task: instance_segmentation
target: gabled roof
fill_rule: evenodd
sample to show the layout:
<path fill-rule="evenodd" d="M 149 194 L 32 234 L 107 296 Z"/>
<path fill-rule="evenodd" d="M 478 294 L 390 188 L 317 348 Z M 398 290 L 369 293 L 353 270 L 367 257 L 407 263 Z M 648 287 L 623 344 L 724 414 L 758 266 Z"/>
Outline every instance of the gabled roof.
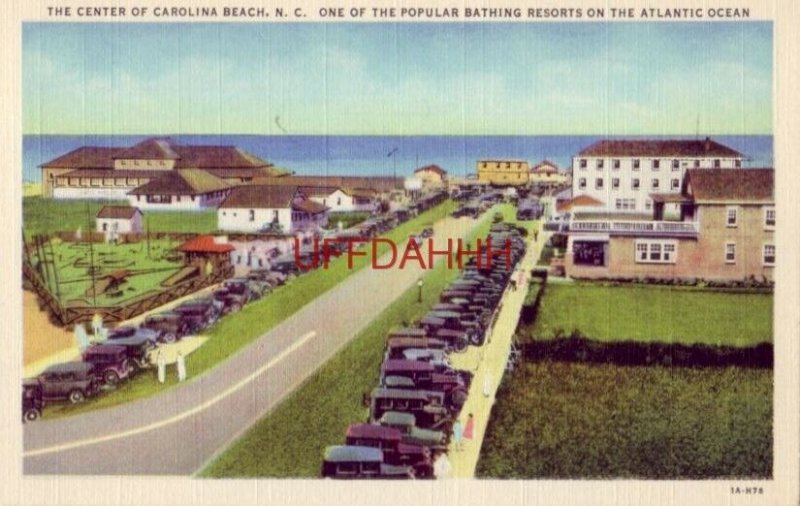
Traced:
<path fill-rule="evenodd" d="M 268 208 L 275 209 L 288 208 L 292 205 L 292 201 L 298 192 L 298 187 L 293 185 L 244 185 L 233 188 L 231 192 L 225 200 L 220 204 L 219 208 Z"/>
<path fill-rule="evenodd" d="M 647 157 L 719 157 L 724 158 L 739 157 L 744 155 L 707 137 L 706 140 L 600 140 L 579 152 L 579 156 L 624 157 L 642 156 Z"/>
<path fill-rule="evenodd" d="M 577 207 L 593 207 L 602 206 L 603 202 L 588 195 L 581 194 L 568 201 L 557 204 L 557 212 L 569 211 Z"/>
<path fill-rule="evenodd" d="M 774 202 L 774 170 L 770 168 L 749 168 L 745 169 L 689 169 L 684 182 L 684 192 L 691 196 L 695 202 L 728 202 L 743 201 Z"/>
<path fill-rule="evenodd" d="M 208 235 L 201 235 L 185 242 L 175 249 L 182 252 L 211 253 L 225 253 L 236 250 L 234 246 L 228 243 L 217 242 L 214 236 Z"/>
<path fill-rule="evenodd" d="M 97 218 L 112 219 L 132 219 L 136 213 L 142 214 L 141 210 L 137 207 L 127 206 L 117 206 L 105 205 L 96 215 Z"/>
<path fill-rule="evenodd" d="M 215 176 L 205 171 L 197 169 L 185 169 L 167 172 L 162 176 L 152 180 L 145 184 L 129 192 L 130 195 L 198 195 L 231 188 L 230 184 Z"/>
<path fill-rule="evenodd" d="M 316 214 L 321 213 L 329 209 L 327 206 L 311 200 L 303 200 L 292 203 L 292 209 L 305 212 L 311 214 Z"/>
<path fill-rule="evenodd" d="M 218 169 L 239 168 L 271 167 L 271 164 L 239 148 L 232 146 L 200 146 L 188 145 L 186 146 L 173 146 L 179 157 L 176 163 L 176 168 L 216 168 Z"/>
<path fill-rule="evenodd" d="M 541 173 L 556 173 L 559 171 L 558 167 L 555 163 L 545 159 L 541 162 L 535 165 L 531 170 L 532 172 Z"/>
<path fill-rule="evenodd" d="M 41 167 L 64 168 L 73 168 L 78 169 L 82 168 L 91 169 L 113 168 L 113 158 L 120 148 L 96 147 L 81 147 L 67 153 L 41 165 Z"/>
<path fill-rule="evenodd" d="M 424 166 L 416 169 L 413 173 L 417 173 L 425 171 L 429 171 L 437 173 L 440 176 L 444 176 L 448 173 L 439 166 L 435 164 Z"/>
<path fill-rule="evenodd" d="M 121 149 L 114 155 L 114 159 L 138 159 L 161 160 L 175 160 L 180 157 L 173 148 L 174 144 L 170 138 L 150 138 L 136 144 L 132 147 Z"/>

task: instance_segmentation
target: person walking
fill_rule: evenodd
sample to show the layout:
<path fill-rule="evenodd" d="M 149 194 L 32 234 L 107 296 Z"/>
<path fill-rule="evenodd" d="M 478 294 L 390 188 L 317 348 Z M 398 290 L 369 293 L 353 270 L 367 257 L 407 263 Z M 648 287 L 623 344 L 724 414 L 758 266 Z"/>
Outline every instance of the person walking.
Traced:
<path fill-rule="evenodd" d="M 451 472 L 452 468 L 446 453 L 440 453 L 436 458 L 433 464 L 433 474 L 436 479 L 444 479 L 449 477 Z"/>
<path fill-rule="evenodd" d="M 185 359 L 180 350 L 179 349 L 177 356 L 177 369 L 178 381 L 181 382 L 185 381 L 187 376 L 186 371 Z"/>
<path fill-rule="evenodd" d="M 467 440 L 471 440 L 474 438 L 475 424 L 473 413 L 469 413 L 467 421 L 464 427 L 463 434 L 463 439 Z"/>
<path fill-rule="evenodd" d="M 159 383 L 164 384 L 166 377 L 166 360 L 162 352 L 159 349 L 156 360 L 157 366 L 157 371 L 158 379 Z"/>
<path fill-rule="evenodd" d="M 483 389 L 483 393 L 484 397 L 489 398 L 491 394 L 492 388 L 492 379 L 490 371 L 486 370 L 484 376 Z"/>
<path fill-rule="evenodd" d="M 453 435 L 454 449 L 457 451 L 461 451 L 463 448 L 463 427 L 459 418 L 454 422 L 453 429 Z"/>

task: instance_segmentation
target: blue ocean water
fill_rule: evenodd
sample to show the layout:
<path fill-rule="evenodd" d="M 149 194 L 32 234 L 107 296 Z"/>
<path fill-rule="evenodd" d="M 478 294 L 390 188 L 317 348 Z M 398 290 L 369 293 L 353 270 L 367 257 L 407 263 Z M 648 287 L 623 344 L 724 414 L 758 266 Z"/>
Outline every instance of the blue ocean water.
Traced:
<path fill-rule="evenodd" d="M 270 136 L 248 135 L 172 135 L 173 140 L 181 144 L 207 144 L 236 146 L 279 166 L 303 175 L 391 175 L 406 176 L 412 174 L 414 169 L 422 165 L 437 164 L 452 174 L 462 176 L 475 172 L 475 162 L 480 159 L 517 159 L 529 161 L 532 165 L 546 158 L 564 168 L 570 167 L 572 156 L 585 147 L 600 139 L 600 136 Z M 131 146 L 149 136 L 86 135 L 82 136 L 38 135 L 24 135 L 23 140 L 23 178 L 27 181 L 39 182 L 41 176 L 38 166 L 79 147 L 87 145 L 115 147 Z M 715 140 L 747 155 L 745 166 L 760 167 L 773 165 L 773 137 L 766 135 L 754 136 L 712 136 Z M 658 136 L 639 136 L 643 138 L 662 138 Z"/>

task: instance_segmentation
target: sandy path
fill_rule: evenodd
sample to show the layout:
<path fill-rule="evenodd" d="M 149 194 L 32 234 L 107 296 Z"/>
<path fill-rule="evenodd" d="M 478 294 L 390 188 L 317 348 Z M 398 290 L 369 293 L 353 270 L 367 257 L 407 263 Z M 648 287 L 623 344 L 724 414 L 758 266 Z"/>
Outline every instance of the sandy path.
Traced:
<path fill-rule="evenodd" d="M 451 478 L 466 478 L 474 476 L 486 428 L 491 412 L 499 382 L 502 378 L 509 355 L 512 340 L 526 294 L 526 290 L 520 289 L 514 291 L 509 288 L 502 299 L 502 306 L 490 336 L 482 347 L 470 347 L 464 354 L 452 354 L 451 359 L 455 368 L 471 370 L 474 374 L 468 399 L 461 412 L 460 418 L 463 426 L 471 412 L 474 416 L 475 427 L 473 440 L 464 440 L 463 450 L 456 451 L 453 443 L 449 446 L 448 457 L 451 464 Z M 543 232 L 540 221 L 538 240 L 529 244 L 525 255 L 518 265 L 514 275 L 515 280 L 520 270 L 528 273 L 536 264 L 543 246 L 550 234 Z M 526 273 L 525 282 L 519 286 L 525 286 L 529 277 Z M 488 393 L 485 396 L 485 386 Z"/>

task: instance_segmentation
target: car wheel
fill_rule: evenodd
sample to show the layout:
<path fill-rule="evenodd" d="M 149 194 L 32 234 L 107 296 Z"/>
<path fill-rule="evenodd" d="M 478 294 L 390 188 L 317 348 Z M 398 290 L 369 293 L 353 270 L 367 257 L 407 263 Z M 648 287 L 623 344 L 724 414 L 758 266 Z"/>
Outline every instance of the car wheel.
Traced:
<path fill-rule="evenodd" d="M 480 333 L 475 333 L 470 336 L 470 339 L 471 343 L 477 346 L 481 344 L 482 342 L 482 337 Z"/>
<path fill-rule="evenodd" d="M 230 312 L 232 313 L 237 312 L 242 309 L 242 305 L 238 303 L 235 303 L 230 306 Z"/>
<path fill-rule="evenodd" d="M 68 397 L 70 402 L 74 404 L 82 403 L 85 399 L 85 395 L 81 390 L 77 390 L 77 389 L 70 392 Z"/>
<path fill-rule="evenodd" d="M 454 348 L 457 353 L 462 353 L 467 350 L 468 344 L 468 343 L 466 339 L 457 339 L 454 344 Z"/>
<path fill-rule="evenodd" d="M 165 343 L 171 344 L 175 342 L 177 339 L 176 334 L 171 332 L 166 332 L 162 337 L 162 341 Z"/>
<path fill-rule="evenodd" d="M 37 420 L 41 416 L 41 412 L 35 408 L 30 408 L 24 412 L 23 417 L 23 422 L 31 422 Z"/>
<path fill-rule="evenodd" d="M 104 381 L 106 384 L 114 386 L 118 384 L 120 380 L 119 376 L 117 372 L 112 370 L 108 370 L 104 372 L 103 377 Z"/>

